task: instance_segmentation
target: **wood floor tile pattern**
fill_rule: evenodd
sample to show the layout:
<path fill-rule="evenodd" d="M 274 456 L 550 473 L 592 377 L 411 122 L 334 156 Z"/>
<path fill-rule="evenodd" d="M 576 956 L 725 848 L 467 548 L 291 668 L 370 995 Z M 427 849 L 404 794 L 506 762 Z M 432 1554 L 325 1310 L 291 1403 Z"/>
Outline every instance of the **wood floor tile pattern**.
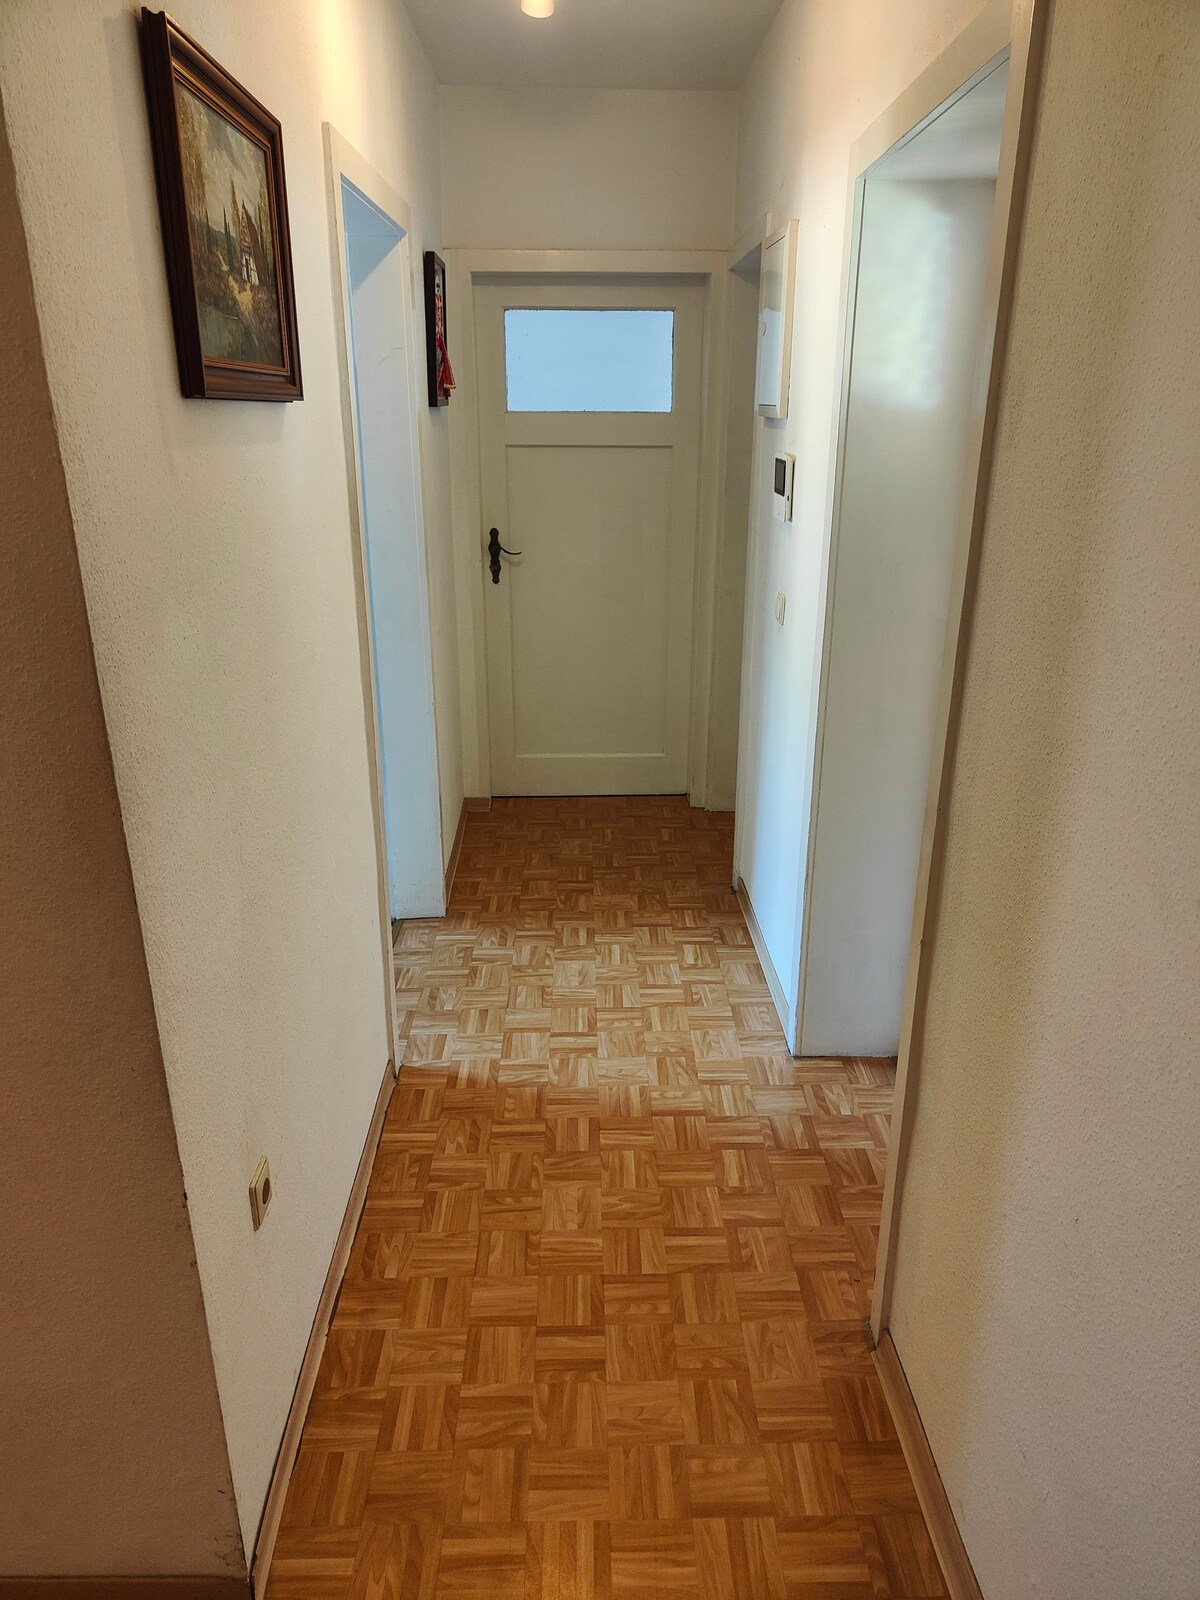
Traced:
<path fill-rule="evenodd" d="M 267 1600 L 920 1600 L 946 1592 L 869 1354 L 865 1326 L 879 1217 L 892 1076 L 887 1064 L 857 1060 L 796 1063 L 787 1054 L 736 898 L 731 894 L 731 818 L 691 810 L 682 799 L 505 800 L 469 817 L 449 916 L 400 930 L 395 979 L 408 1042 L 290 1488 Z"/>

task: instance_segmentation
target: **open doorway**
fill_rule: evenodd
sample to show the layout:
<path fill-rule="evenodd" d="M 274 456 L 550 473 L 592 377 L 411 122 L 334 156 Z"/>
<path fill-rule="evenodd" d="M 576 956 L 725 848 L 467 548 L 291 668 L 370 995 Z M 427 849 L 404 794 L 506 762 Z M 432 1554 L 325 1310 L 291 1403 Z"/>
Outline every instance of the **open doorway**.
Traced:
<path fill-rule="evenodd" d="M 971 462 L 972 422 L 988 374 L 986 282 L 1009 72 L 1007 58 L 997 61 L 861 174 L 856 191 L 844 392 L 823 647 L 813 804 L 804 899 L 796 1038 L 797 1055 L 896 1056 L 900 1042 L 913 916 L 948 626 L 958 633 L 951 596 L 965 493 L 973 493 L 978 460 Z"/>
<path fill-rule="evenodd" d="M 391 947 L 394 924 L 408 918 L 441 916 L 445 910 L 445 882 L 417 420 L 419 407 L 409 210 L 380 177 L 327 125 L 326 134 L 343 336 L 344 413 L 358 584 L 365 715 L 374 771 L 382 946 L 389 1013 L 395 1026 Z"/>
<path fill-rule="evenodd" d="M 809 852 L 805 872 L 795 1054 L 818 1046 L 812 1002 L 820 961 L 852 967 L 848 948 L 862 904 L 854 905 L 856 852 L 873 849 L 875 826 L 903 866 L 890 895 L 887 999 L 873 1039 L 838 1039 L 830 1054 L 892 1053 L 897 1059 L 870 1320 L 885 1388 L 901 1410 L 907 1391 L 889 1331 L 896 1240 L 922 1068 L 925 1014 L 937 933 L 938 887 L 975 592 L 984 535 L 1020 241 L 1037 116 L 1037 94 L 1048 10 L 1043 0 L 992 0 L 962 33 L 877 119 L 851 147 L 843 300 L 839 327 L 838 400 L 830 500 Z M 911 755 L 902 785 L 887 762 L 896 710 L 891 678 L 903 668 L 921 715 L 909 713 Z M 848 885 L 849 918 L 837 944 L 816 882 L 821 872 Z M 832 1016 L 845 975 L 835 973 L 826 990 L 826 1018 Z M 953 1564 L 955 1540 L 935 1540 L 940 1558 Z M 936 450 L 928 426 L 939 410 L 945 421 Z M 904 829 L 891 833 L 892 811 L 904 809 Z M 950 284 L 946 260 L 962 260 Z M 872 999 L 860 974 L 859 996 Z M 885 648 L 889 627 L 901 633 Z"/>

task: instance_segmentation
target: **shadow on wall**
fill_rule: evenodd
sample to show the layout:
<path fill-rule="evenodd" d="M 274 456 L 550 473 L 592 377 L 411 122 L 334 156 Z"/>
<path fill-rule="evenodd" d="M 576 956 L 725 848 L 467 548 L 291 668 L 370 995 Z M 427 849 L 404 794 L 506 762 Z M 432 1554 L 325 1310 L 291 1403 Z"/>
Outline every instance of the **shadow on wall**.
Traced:
<path fill-rule="evenodd" d="M 6 834 L 0 857 L 0 1003 L 4 1056 L 0 1077 L 0 1230 L 3 1234 L 4 1285 L 0 1305 L 0 1575 L 111 1572 L 245 1573 L 212 1362 L 143 946 L 99 692 L 68 499 L 57 443 L 11 156 L 0 113 L 0 295 L 5 315 L 5 359 L 0 368 L 0 502 L 7 512 L 1 585 L 0 808 Z"/>
<path fill-rule="evenodd" d="M 893 1333 L 984 1592 L 995 1597 L 1125 1595 L 1108 1562 L 1162 1561 L 1188 1537 L 1180 1521 L 1154 1532 L 1185 1472 L 1148 1509 L 1149 1480 L 1162 1475 L 1155 1431 L 1172 1452 L 1171 1398 L 1150 1381 L 1179 1310 L 1129 1286 L 1147 1267 L 1163 1293 L 1179 1291 L 1168 1243 L 1156 1261 L 1146 1185 L 1172 1185 L 1169 1172 L 1147 1170 L 1147 1126 L 1166 1117 L 1178 1129 L 1178 1101 L 1103 1051 L 1146 1050 L 1145 1063 L 1169 1078 L 1181 1010 L 1160 1005 L 1181 977 L 1166 954 L 1185 901 L 1170 879 L 1172 830 L 1183 833 L 1169 768 L 1192 739 L 1181 676 L 1171 663 L 1180 633 L 1152 611 L 1187 610 L 1153 572 L 1154 544 L 1180 515 L 1186 421 L 1145 417 L 1146 394 L 1187 382 L 1167 319 L 1179 276 L 1169 251 L 1196 229 L 1169 110 L 1185 92 L 1178 77 L 1165 101 L 1143 24 L 1110 3 L 1103 27 L 1079 7 L 1060 7 L 1050 39 L 992 491 L 981 562 L 921 1045 L 922 1066 L 897 1258 Z M 1164 1566 L 1163 1596 L 1184 1593 Z M 1146 523 L 1122 528 L 1131 510 Z"/>

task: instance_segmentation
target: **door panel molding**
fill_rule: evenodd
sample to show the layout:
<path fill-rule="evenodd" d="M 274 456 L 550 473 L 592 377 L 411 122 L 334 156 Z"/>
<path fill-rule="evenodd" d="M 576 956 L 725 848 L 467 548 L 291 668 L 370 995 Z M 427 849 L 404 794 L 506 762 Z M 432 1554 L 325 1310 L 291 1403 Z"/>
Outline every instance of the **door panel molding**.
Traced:
<path fill-rule="evenodd" d="M 506 794 L 685 792 L 690 786 L 699 496 L 698 479 L 704 356 L 705 285 L 695 279 L 534 281 L 511 277 L 475 283 L 474 298 L 479 419 L 481 537 L 497 526 L 502 543 L 522 556 L 504 560 L 499 584 L 481 567 L 486 648 L 487 724 L 492 792 Z M 509 413 L 505 408 L 504 311 L 511 306 L 578 309 L 672 309 L 676 315 L 674 409 L 669 413 Z M 661 568 L 645 567 L 645 587 L 617 582 L 648 550 L 665 496 L 666 525 Z M 660 684 L 638 683 L 638 668 L 661 674 L 662 732 L 656 740 L 639 714 L 638 692 L 660 693 Z M 538 684 L 553 682 L 580 707 L 576 722 L 567 703 L 537 705 Z M 653 615 L 636 616 L 639 601 L 650 604 L 656 590 L 662 598 Z M 605 452 L 627 456 L 625 466 L 607 470 Z M 608 669 L 611 691 L 588 697 Z M 628 729 L 606 724 L 628 707 Z M 586 662 L 571 655 L 573 626 Z M 655 628 L 661 628 L 662 654 L 655 653 Z M 587 749 L 589 732 L 603 748 Z"/>

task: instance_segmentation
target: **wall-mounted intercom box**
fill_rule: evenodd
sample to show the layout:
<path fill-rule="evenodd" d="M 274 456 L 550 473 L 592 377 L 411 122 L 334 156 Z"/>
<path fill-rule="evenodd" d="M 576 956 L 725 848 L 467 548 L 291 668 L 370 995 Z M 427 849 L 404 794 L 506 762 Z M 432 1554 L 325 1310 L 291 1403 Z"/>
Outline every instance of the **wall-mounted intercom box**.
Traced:
<path fill-rule="evenodd" d="M 773 498 L 773 515 L 775 520 L 781 522 L 791 522 L 793 517 L 794 476 L 795 472 L 795 455 L 786 454 L 774 457 Z"/>

